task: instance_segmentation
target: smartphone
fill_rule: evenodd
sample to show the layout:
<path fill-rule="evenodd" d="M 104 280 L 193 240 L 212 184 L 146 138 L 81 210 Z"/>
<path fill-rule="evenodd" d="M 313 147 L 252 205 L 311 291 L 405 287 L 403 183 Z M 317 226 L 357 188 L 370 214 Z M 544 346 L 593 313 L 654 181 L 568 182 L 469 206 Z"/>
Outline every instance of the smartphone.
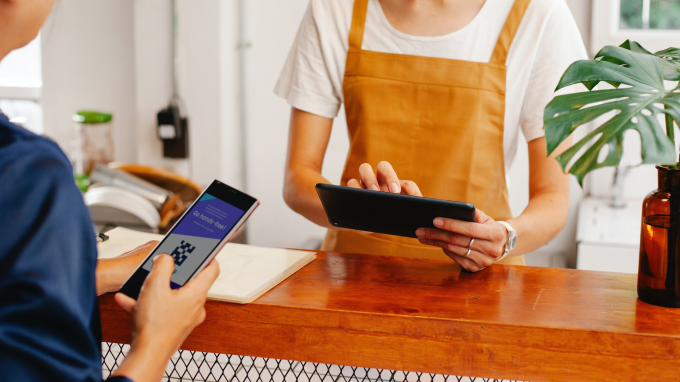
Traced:
<path fill-rule="evenodd" d="M 144 261 L 123 285 L 119 292 L 136 299 L 145 280 L 152 268 L 154 257 L 164 252 L 174 257 L 175 269 L 171 279 L 171 287 L 176 290 L 192 279 L 216 256 L 219 251 L 231 238 L 252 213 L 259 204 L 258 200 L 219 181 L 215 180 L 194 202 Z"/>

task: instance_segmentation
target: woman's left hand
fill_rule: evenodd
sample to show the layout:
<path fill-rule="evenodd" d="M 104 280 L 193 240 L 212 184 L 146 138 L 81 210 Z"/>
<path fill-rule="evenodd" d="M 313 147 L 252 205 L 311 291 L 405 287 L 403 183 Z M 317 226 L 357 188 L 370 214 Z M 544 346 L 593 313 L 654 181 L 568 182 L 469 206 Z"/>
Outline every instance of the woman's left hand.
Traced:
<path fill-rule="evenodd" d="M 491 218 L 482 211 L 476 209 L 476 222 L 467 222 L 453 219 L 441 218 L 436 218 L 433 223 L 438 228 L 420 228 L 416 231 L 419 241 L 423 244 L 439 247 L 443 249 L 444 253 L 466 270 L 473 272 L 477 272 L 491 265 L 503 255 L 508 233 L 505 227 Z"/>

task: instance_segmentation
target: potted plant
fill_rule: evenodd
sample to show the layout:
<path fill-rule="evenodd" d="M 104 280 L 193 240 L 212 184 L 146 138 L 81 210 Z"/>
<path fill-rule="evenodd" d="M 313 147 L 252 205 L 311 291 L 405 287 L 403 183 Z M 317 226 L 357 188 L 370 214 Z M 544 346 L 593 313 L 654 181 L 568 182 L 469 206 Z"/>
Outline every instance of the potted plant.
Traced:
<path fill-rule="evenodd" d="M 622 157 L 624 133 L 631 128 L 640 134 L 642 163 L 657 165 L 659 188 L 649 193 L 643 202 L 638 280 L 638 295 L 642 301 L 661 306 L 680 307 L 680 165 L 676 151 L 674 125 L 680 121 L 680 85 L 668 86 L 671 82 L 680 80 L 680 48 L 670 48 L 654 53 L 649 52 L 636 42 L 626 41 L 620 46 L 606 46 L 592 59 L 574 62 L 563 75 L 556 90 L 580 83 L 586 86 L 588 91 L 555 97 L 547 106 L 544 113 L 545 136 L 549 155 L 579 127 L 605 114 L 613 112 L 610 118 L 558 156 L 557 160 L 565 171 L 575 175 L 582 186 L 586 173 L 602 167 L 619 165 Z M 595 89 L 600 82 L 608 83 L 614 87 L 610 89 Z"/>

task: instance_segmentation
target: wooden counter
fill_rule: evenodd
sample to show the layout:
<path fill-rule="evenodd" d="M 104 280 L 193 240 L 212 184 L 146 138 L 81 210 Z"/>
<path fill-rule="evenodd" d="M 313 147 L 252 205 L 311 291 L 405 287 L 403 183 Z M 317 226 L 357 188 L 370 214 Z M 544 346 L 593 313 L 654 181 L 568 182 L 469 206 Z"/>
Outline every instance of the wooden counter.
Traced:
<path fill-rule="evenodd" d="M 240 305 L 211 301 L 207 305 L 207 319 L 185 342 L 181 349 L 335 364 L 443 374 L 539 381 L 578 380 L 680 380 L 680 310 L 651 306 L 636 299 L 636 275 L 547 268 L 495 265 L 479 273 L 460 272 L 449 262 L 320 252 L 317 259 L 250 305 Z M 104 342 L 130 343 L 131 315 L 118 308 L 110 294 L 100 298 Z"/>

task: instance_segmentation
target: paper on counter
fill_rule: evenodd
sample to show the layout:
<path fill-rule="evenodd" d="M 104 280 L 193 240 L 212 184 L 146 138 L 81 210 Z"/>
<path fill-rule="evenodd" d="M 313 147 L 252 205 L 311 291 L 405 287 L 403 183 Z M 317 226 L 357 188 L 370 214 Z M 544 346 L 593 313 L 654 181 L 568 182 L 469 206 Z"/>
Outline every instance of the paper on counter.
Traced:
<path fill-rule="evenodd" d="M 316 252 L 259 247 L 232 243 L 228 243 L 218 254 L 216 258 L 220 264 L 220 275 L 209 291 L 208 298 L 216 300 L 239 303 L 250 303 L 316 258 Z M 113 258 L 131 250 L 151 240 L 162 240 L 164 236 L 155 234 L 131 230 L 119 227 L 107 232 L 109 240 L 97 244 L 100 259 L 105 258 Z"/>

